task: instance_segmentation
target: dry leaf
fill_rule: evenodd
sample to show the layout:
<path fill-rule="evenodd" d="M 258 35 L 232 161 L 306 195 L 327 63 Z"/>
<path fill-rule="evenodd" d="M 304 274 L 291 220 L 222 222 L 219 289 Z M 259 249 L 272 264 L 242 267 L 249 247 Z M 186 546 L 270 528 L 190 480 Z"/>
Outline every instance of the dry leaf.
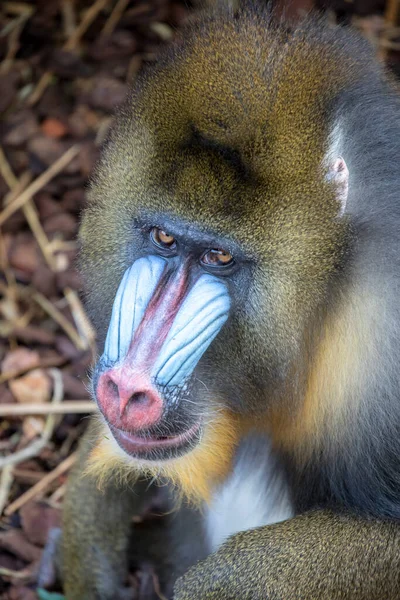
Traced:
<path fill-rule="evenodd" d="M 45 370 L 43 369 L 34 369 L 25 375 L 10 381 L 9 386 L 15 398 L 18 402 L 25 403 L 48 402 L 50 399 L 52 384 Z"/>
<path fill-rule="evenodd" d="M 8 352 L 1 364 L 1 372 L 6 373 L 15 371 L 26 370 L 37 367 L 40 363 L 40 357 L 38 352 L 24 348 L 18 348 L 18 349 Z"/>

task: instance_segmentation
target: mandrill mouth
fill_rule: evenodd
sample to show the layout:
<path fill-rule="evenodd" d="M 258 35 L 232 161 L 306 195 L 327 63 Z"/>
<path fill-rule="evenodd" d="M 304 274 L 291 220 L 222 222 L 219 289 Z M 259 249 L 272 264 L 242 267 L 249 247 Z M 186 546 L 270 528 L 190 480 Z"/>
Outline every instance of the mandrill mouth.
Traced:
<path fill-rule="evenodd" d="M 131 456 L 147 460 L 166 460 L 179 457 L 193 449 L 197 445 L 200 440 L 201 434 L 201 427 L 200 423 L 196 423 L 186 431 L 175 436 L 170 436 L 140 435 L 136 433 L 125 431 L 108 424 L 118 444 L 125 452 Z"/>

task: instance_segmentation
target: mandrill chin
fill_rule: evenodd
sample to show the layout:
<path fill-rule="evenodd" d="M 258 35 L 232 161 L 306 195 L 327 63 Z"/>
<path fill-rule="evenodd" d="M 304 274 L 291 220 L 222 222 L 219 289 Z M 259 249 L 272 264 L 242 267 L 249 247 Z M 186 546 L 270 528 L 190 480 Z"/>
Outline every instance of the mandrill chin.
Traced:
<path fill-rule="evenodd" d="M 130 562 L 139 558 L 156 563 L 163 597 L 184 600 L 396 600 L 400 597 L 400 221 L 398 159 L 400 155 L 400 103 L 398 93 L 366 42 L 353 33 L 311 18 L 288 31 L 268 13 L 250 8 L 234 12 L 221 11 L 189 26 L 164 56 L 142 73 L 116 119 L 93 178 L 81 228 L 81 269 L 86 281 L 88 309 L 98 333 L 100 354 L 91 379 L 99 414 L 82 441 L 78 462 L 71 476 L 64 508 L 60 566 L 67 600 L 107 600 L 133 597 L 126 580 Z M 150 501 L 162 483 L 170 509 L 156 543 L 132 524 L 132 516 Z"/>

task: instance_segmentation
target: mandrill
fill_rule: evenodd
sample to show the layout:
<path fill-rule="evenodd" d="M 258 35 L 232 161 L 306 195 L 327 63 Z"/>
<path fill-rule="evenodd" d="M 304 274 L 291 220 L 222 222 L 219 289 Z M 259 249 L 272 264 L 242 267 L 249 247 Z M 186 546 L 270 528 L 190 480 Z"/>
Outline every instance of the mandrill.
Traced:
<path fill-rule="evenodd" d="M 366 42 L 351 33 L 312 18 L 288 30 L 262 9 L 247 9 L 220 11 L 188 26 L 178 42 L 141 75 L 119 113 L 93 177 L 80 232 L 82 246 L 81 267 L 86 281 L 88 309 L 98 333 L 100 353 L 91 382 L 100 413 L 82 441 L 79 461 L 71 477 L 65 503 L 60 565 L 68 600 L 113 600 L 132 597 L 126 581 L 131 553 L 152 560 L 152 544 L 132 526 L 132 517 L 165 483 L 171 510 L 156 544 L 162 594 L 175 600 L 400 600 L 400 102 L 398 93 Z"/>

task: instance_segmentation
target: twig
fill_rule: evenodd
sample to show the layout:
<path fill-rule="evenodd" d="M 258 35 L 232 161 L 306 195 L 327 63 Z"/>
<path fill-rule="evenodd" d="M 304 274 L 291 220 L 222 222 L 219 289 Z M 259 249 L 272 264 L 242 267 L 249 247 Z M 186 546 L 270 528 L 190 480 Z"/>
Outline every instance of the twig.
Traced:
<path fill-rule="evenodd" d="M 86 428 L 87 424 L 86 419 L 81 419 L 78 424 L 74 427 L 70 429 L 65 439 L 62 443 L 59 449 L 58 453 L 60 460 L 70 454 L 72 446 L 77 439 L 79 439 L 84 432 Z M 92 407 L 92 411 L 96 412 L 96 407 Z"/>
<path fill-rule="evenodd" d="M 89 347 L 91 347 L 94 351 L 94 344 L 96 337 L 94 329 L 88 319 L 82 304 L 76 292 L 70 288 L 64 288 L 64 295 L 67 300 L 78 331 L 81 337 L 85 339 Z"/>
<path fill-rule="evenodd" d="M 5 504 L 6 505 L 8 498 L 11 486 L 13 482 L 13 469 L 12 465 L 7 465 L 2 471 L 0 481 L 0 516 L 2 515 Z"/>
<path fill-rule="evenodd" d="M 59 325 L 79 350 L 86 350 L 88 346 L 87 342 L 81 338 L 77 332 L 71 324 L 61 312 L 42 294 L 38 292 L 33 294 L 33 298 L 52 319 L 59 324 Z"/>
<path fill-rule="evenodd" d="M 17 287 L 15 275 L 9 264 L 5 240 L 2 232 L 0 228 L 0 266 L 5 276 L 7 284 L 2 291 L 4 295 L 10 297 L 14 302 L 16 301 L 17 293 L 16 291 Z"/>
<path fill-rule="evenodd" d="M 78 45 L 82 37 L 93 22 L 101 11 L 108 3 L 109 0 L 96 0 L 88 9 L 85 13 L 80 23 L 62 49 L 67 50 L 74 50 Z"/>
<path fill-rule="evenodd" d="M 16 184 L 11 188 L 9 184 L 10 191 L 4 196 L 4 206 L 10 204 L 17 196 L 21 194 L 32 181 L 32 172 L 28 170 L 23 172 L 19 179 L 18 179 Z M 15 177 L 13 173 L 11 174 Z"/>
<path fill-rule="evenodd" d="M 29 567 L 26 568 L 22 570 L 15 570 L 9 569 L 5 567 L 0 567 L 0 575 L 3 577 L 9 577 L 13 579 L 19 579 L 23 580 L 32 575 L 32 573 Z"/>
<path fill-rule="evenodd" d="M 32 15 L 35 10 L 33 6 L 24 2 L 12 1 L 6 1 L 3 5 L 5 12 L 10 14 L 19 15 L 28 15 L 26 14 Z"/>
<path fill-rule="evenodd" d="M 55 257 L 49 249 L 49 241 L 40 222 L 37 210 L 31 198 L 23 208 L 26 219 L 48 265 L 52 270 L 56 270 L 56 264 Z"/>
<path fill-rule="evenodd" d="M 151 574 L 152 576 L 154 591 L 160 600 L 167 600 L 166 596 L 161 592 L 161 588 L 160 586 L 159 579 L 156 573 L 152 570 Z"/>
<path fill-rule="evenodd" d="M 51 504 L 58 504 L 65 494 L 67 487 L 67 485 L 68 484 L 64 483 L 56 489 L 51 496 L 48 501 Z"/>
<path fill-rule="evenodd" d="M 1 469 L 9 465 L 17 464 L 32 457 L 37 455 L 48 442 L 53 432 L 56 421 L 56 414 L 49 414 L 47 418 L 43 431 L 40 437 L 25 448 L 15 453 L 2 458 L 0 458 L 0 469 Z M 63 383 L 60 371 L 56 369 L 51 369 L 50 372 L 54 380 L 54 385 L 53 396 L 51 402 L 54 406 L 60 403 L 63 397 Z"/>
<path fill-rule="evenodd" d="M 22 208 L 26 219 L 37 242 L 49 267 L 54 270 L 56 265 L 55 259 L 50 249 L 49 241 L 40 222 L 35 204 L 31 197 Z M 14 174 L 8 162 L 2 147 L 0 145 L 0 171 L 5 179 L 11 191 L 10 196 L 5 201 L 5 206 L 13 201 L 17 196 L 23 192 L 31 179 L 25 173 L 19 181 Z"/>
<path fill-rule="evenodd" d="M 3 149 L 0 145 L 0 172 L 10 190 L 11 190 L 18 184 L 18 180 L 14 174 L 10 166 Z"/>
<path fill-rule="evenodd" d="M 0 215 L 0 226 L 13 214 L 23 206 L 24 206 L 27 201 L 39 191 L 67 166 L 78 153 L 80 149 L 78 145 L 75 145 L 70 148 L 54 163 L 43 173 L 36 179 L 16 198 L 7 206 L 4 209 Z"/>
<path fill-rule="evenodd" d="M 128 5 L 130 0 L 118 0 L 102 29 L 100 34 L 100 38 L 108 36 L 112 34 L 116 26 L 120 20 Z"/>
<path fill-rule="evenodd" d="M 65 37 L 68 38 L 74 34 L 76 27 L 76 18 L 74 8 L 74 0 L 62 0 L 61 7 L 63 17 L 63 21 Z"/>
<path fill-rule="evenodd" d="M 34 415 L 44 415 L 83 414 L 93 413 L 97 411 L 96 403 L 82 399 L 83 400 L 64 400 L 61 404 L 41 403 L 25 403 L 21 404 L 15 403 L 8 403 L 0 404 L 0 417 Z"/>
<path fill-rule="evenodd" d="M 78 248 L 78 244 L 76 240 L 63 240 L 56 238 L 52 239 L 54 240 L 49 241 L 49 247 L 53 253 L 59 252 L 62 251 L 66 252 L 75 250 Z"/>
<path fill-rule="evenodd" d="M 385 12 L 385 22 L 391 25 L 396 25 L 397 19 L 398 13 L 399 15 L 400 4 L 399 0 L 387 0 Z"/>
<path fill-rule="evenodd" d="M 14 478 L 19 482 L 30 485 L 34 485 L 46 475 L 46 472 L 42 471 L 36 471 L 28 469 L 23 469 L 15 467 L 13 471 Z"/>
<path fill-rule="evenodd" d="M 62 47 L 63 50 L 68 51 L 75 50 L 83 36 L 100 11 L 105 7 L 109 0 L 97 0 L 86 12 L 80 23 L 74 30 L 69 38 Z M 53 73 L 50 71 L 46 71 L 42 76 L 32 93 L 27 100 L 27 105 L 32 106 L 36 104 L 50 83 L 53 77 Z"/>
<path fill-rule="evenodd" d="M 27 101 L 27 106 L 34 106 L 39 100 L 50 83 L 53 77 L 53 73 L 50 71 L 46 71 L 41 77 L 32 93 L 29 97 Z"/>
<path fill-rule="evenodd" d="M 19 41 L 20 36 L 25 24 L 28 19 L 30 15 L 20 15 L 16 20 L 15 25 L 9 34 L 8 39 L 8 46 L 6 55 L 3 60 L 0 66 L 0 73 L 5 74 L 8 72 L 12 65 L 14 59 L 18 51 L 20 46 Z"/>
<path fill-rule="evenodd" d="M 77 453 L 73 453 L 63 461 L 52 471 L 46 475 L 36 484 L 29 489 L 6 508 L 4 512 L 6 516 L 9 516 L 15 512 L 40 493 L 44 493 L 53 482 L 61 475 L 70 469 L 73 465 L 77 457 Z"/>

